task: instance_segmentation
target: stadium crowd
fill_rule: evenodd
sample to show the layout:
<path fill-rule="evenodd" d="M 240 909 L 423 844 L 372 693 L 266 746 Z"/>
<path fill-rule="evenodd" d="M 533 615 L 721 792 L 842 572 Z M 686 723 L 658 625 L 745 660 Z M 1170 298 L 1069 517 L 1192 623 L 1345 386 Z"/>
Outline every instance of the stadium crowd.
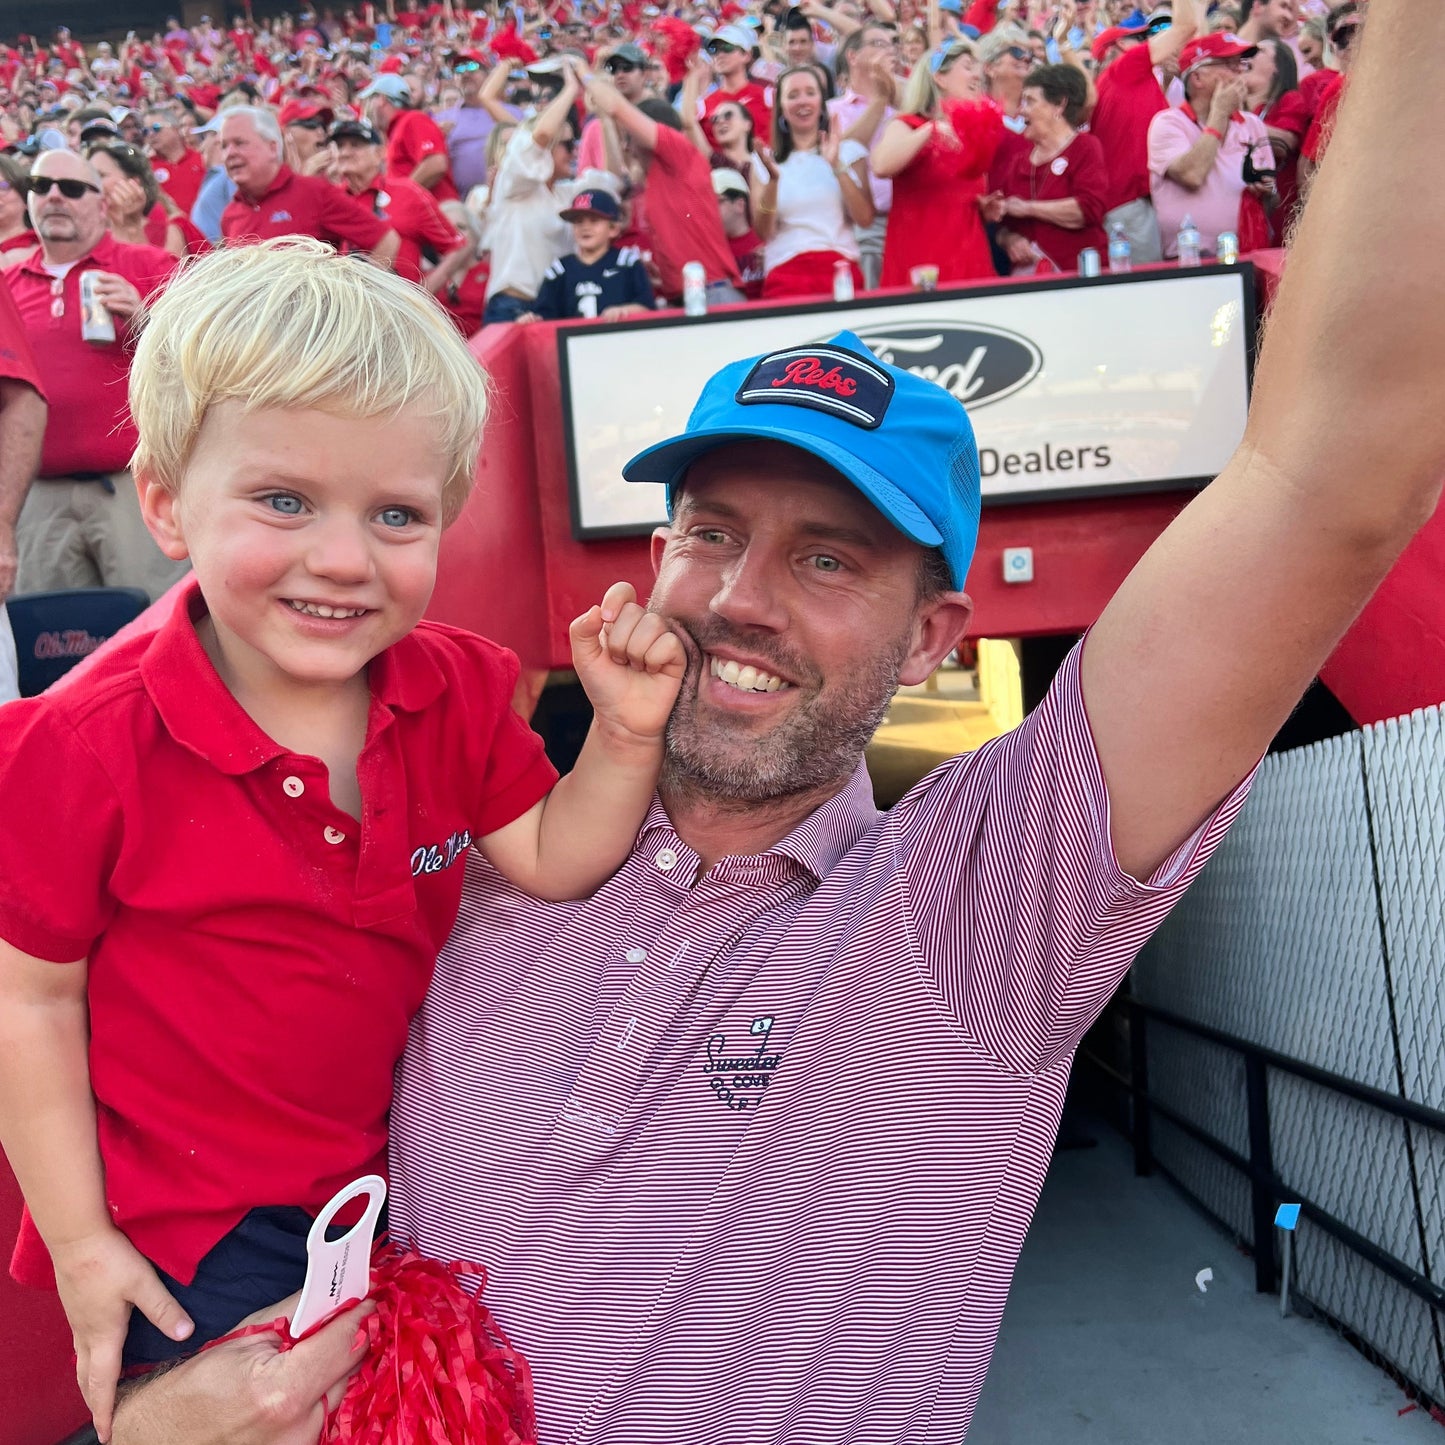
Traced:
<path fill-rule="evenodd" d="M 689 287 L 711 302 L 839 296 L 881 286 L 926 288 L 996 275 L 1074 272 L 1085 249 L 1121 265 L 1212 255 L 1225 232 L 1241 252 L 1282 242 L 1310 187 L 1366 17 L 1364 0 L 1173 0 L 1146 14 L 1126 0 L 726 0 L 716 9 L 688 0 L 531 0 L 493 12 L 444 2 L 402 11 L 389 6 L 213 22 L 83 46 L 66 31 L 0 41 L 0 302 L 12 299 L 50 411 L 37 476 L 0 476 L 0 593 L 123 583 L 157 596 L 176 575 L 142 526 L 126 464 L 136 440 L 124 404 L 128 322 L 185 257 L 219 245 L 300 232 L 366 254 L 433 293 L 467 336 L 487 324 L 579 317 L 618 320 L 682 302 Z"/>

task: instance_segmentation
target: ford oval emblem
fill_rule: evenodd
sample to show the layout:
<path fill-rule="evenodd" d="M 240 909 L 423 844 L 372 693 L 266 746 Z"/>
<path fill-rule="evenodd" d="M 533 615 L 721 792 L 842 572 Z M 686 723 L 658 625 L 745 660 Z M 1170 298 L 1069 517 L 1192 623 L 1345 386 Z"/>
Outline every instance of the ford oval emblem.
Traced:
<path fill-rule="evenodd" d="M 972 410 L 1018 392 L 1036 377 L 1044 362 L 1039 347 L 1021 335 L 995 327 L 941 320 L 857 327 L 856 333 L 880 360 L 937 383 Z"/>

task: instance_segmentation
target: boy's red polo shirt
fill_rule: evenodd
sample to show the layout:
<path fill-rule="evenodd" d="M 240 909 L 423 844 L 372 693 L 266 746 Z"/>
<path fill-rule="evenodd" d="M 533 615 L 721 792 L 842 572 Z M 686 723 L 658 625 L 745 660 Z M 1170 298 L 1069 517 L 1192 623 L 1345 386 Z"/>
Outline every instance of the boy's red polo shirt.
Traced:
<path fill-rule="evenodd" d="M 321 177 L 299 176 L 283 165 L 269 188 L 254 202 L 238 191 L 224 210 L 220 224 L 226 241 L 250 242 L 288 235 L 308 235 L 337 246 L 348 244 L 356 250 L 372 250 L 391 229 L 357 200 Z"/>
<path fill-rule="evenodd" d="M 193 629 L 205 606 L 194 581 L 159 631 L 122 641 L 71 685 L 7 706 L 0 718 L 0 935 L 25 953 L 59 962 L 89 958 L 90 1066 L 111 1216 L 148 1258 L 185 1283 L 207 1250 L 253 1207 L 289 1203 L 315 1210 L 360 1173 L 384 1172 L 393 1069 L 456 914 L 468 845 L 532 808 L 556 780 L 539 739 L 509 708 L 519 664 L 507 650 L 460 630 L 425 622 L 371 663 L 371 715 L 358 769 L 364 803 L 361 823 L 330 804 L 324 764 L 286 751 L 251 722 L 219 679 Z M 22 1282 L 49 1283 L 49 1259 L 27 1217 L 11 1269 Z"/>

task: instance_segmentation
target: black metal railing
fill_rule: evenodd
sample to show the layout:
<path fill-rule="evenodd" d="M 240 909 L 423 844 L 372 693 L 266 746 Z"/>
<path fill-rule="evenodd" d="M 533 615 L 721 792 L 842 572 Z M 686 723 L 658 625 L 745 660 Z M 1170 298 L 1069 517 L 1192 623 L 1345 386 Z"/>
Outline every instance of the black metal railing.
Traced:
<path fill-rule="evenodd" d="M 1303 1195 L 1277 1174 L 1272 1157 L 1268 1080 L 1270 1069 L 1289 1074 L 1445 1136 L 1445 1112 L 1372 1087 L 1128 996 L 1121 996 L 1115 1001 L 1129 1016 L 1129 1071 L 1128 1076 L 1094 1052 L 1081 1047 L 1078 1057 L 1124 1091 L 1131 1101 L 1131 1131 L 1136 1175 L 1148 1176 L 1155 1168 L 1151 1137 L 1151 1121 L 1157 1114 L 1246 1176 L 1249 1184 L 1256 1289 L 1270 1293 L 1278 1287 L 1274 1218 L 1280 1203 L 1299 1203 L 1302 1215 L 1432 1307 L 1445 1312 L 1445 1289 Z M 1237 1053 L 1244 1061 L 1249 1151 L 1245 1156 L 1148 1092 L 1148 1033 L 1151 1023 L 1174 1029 Z"/>

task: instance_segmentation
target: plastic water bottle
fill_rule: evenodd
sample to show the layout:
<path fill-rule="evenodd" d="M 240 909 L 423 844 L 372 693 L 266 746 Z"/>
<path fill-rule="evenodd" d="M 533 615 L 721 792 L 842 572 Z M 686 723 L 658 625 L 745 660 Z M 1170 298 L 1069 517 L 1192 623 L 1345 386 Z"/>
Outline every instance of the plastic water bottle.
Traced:
<path fill-rule="evenodd" d="M 855 298 L 855 286 L 851 263 L 841 258 L 834 264 L 833 287 L 833 298 L 835 303 L 852 302 Z"/>
<path fill-rule="evenodd" d="M 1126 273 L 1132 271 L 1132 247 L 1123 224 L 1117 222 L 1111 227 L 1108 248 L 1108 264 L 1111 273 Z"/>
<path fill-rule="evenodd" d="M 1239 258 L 1239 244 L 1237 234 L 1231 231 L 1220 232 L 1216 241 L 1216 258 L 1219 263 L 1229 265 L 1237 265 Z"/>
<path fill-rule="evenodd" d="M 699 261 L 690 261 L 682 267 L 683 297 L 683 306 L 686 315 L 693 316 L 707 315 L 706 272 L 704 265 Z"/>
<path fill-rule="evenodd" d="M 1177 254 L 1179 267 L 1198 267 L 1201 263 L 1201 236 L 1190 216 L 1186 215 L 1177 234 Z"/>

